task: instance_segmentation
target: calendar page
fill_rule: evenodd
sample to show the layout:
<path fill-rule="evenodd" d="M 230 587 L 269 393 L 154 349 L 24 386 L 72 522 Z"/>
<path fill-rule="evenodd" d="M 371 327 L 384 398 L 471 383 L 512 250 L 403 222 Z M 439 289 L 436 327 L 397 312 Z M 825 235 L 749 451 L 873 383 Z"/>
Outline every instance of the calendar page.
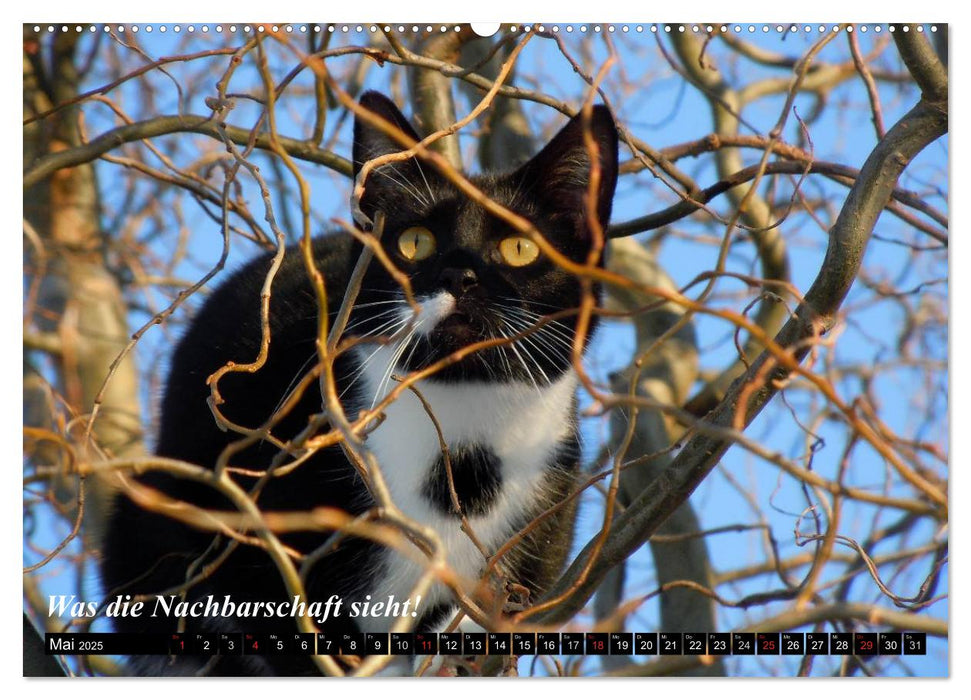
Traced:
<path fill-rule="evenodd" d="M 24 676 L 673 677 L 945 677 L 949 675 L 949 173 L 947 24 L 554 22 L 501 23 L 255 22 L 33 23 L 23 23 L 23 672 Z"/>

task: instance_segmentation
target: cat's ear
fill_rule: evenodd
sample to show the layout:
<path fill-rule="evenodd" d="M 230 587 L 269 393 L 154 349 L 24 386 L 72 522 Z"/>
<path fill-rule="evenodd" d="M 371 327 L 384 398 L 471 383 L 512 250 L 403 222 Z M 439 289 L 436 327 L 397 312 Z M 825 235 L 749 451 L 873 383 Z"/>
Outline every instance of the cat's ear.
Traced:
<path fill-rule="evenodd" d="M 395 161 L 370 171 L 367 176 L 364 191 L 360 203 L 360 209 L 369 219 L 373 219 L 374 214 L 378 209 L 387 212 L 426 203 L 431 196 L 428 183 L 434 176 L 433 169 L 429 166 L 422 167 L 415 157 L 401 161 Z M 353 137 L 353 170 L 355 183 L 365 162 L 387 154 L 400 152 L 407 148 L 377 126 L 359 116 L 355 119 Z M 421 138 L 394 103 L 379 92 L 367 91 L 359 99 L 360 106 L 375 116 L 394 126 L 416 142 Z"/>
<path fill-rule="evenodd" d="M 605 105 L 596 105 L 591 111 L 589 121 L 585 123 L 582 113 L 576 114 L 540 152 L 518 170 L 514 176 L 522 177 L 523 189 L 541 198 L 554 213 L 574 219 L 580 231 L 587 231 L 586 214 L 584 207 L 591 177 L 591 156 L 584 134 L 587 130 L 595 144 L 600 168 L 600 180 L 596 195 L 596 213 L 601 226 L 605 228 L 609 222 L 618 169 L 618 134 L 612 115 Z"/>

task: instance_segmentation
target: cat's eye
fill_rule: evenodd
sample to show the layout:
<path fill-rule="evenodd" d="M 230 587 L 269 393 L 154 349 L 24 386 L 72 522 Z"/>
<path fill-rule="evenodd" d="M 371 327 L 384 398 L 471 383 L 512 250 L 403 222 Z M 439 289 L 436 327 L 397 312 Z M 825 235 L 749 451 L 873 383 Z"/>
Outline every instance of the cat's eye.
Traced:
<path fill-rule="evenodd" d="M 520 267 L 528 265 L 534 262 L 539 257 L 539 248 L 534 242 L 527 238 L 522 236 L 511 236 L 502 240 L 499 245 L 499 250 L 504 262 L 509 265 L 515 267 Z"/>
<path fill-rule="evenodd" d="M 398 249 L 401 255 L 406 259 L 413 262 L 423 260 L 432 255 L 436 249 L 436 242 L 432 233 L 426 227 L 414 226 L 406 229 L 398 238 Z"/>

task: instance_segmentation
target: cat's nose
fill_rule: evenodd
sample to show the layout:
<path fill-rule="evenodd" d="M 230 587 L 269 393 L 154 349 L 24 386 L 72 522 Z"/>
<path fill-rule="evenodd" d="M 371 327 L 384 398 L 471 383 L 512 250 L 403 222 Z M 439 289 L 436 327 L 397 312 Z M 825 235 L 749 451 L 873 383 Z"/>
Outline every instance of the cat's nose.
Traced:
<path fill-rule="evenodd" d="M 440 275 L 439 280 L 446 290 L 452 293 L 456 297 L 460 296 L 467 293 L 478 285 L 478 279 L 474 271 L 469 268 L 446 268 Z"/>

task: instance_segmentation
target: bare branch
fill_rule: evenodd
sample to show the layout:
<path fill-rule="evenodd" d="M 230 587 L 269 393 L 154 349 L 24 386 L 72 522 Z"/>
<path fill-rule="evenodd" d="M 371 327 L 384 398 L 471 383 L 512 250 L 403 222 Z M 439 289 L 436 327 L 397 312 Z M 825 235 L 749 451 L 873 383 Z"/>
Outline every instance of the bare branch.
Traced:
<path fill-rule="evenodd" d="M 869 156 L 841 211 L 832 232 L 825 260 L 813 284 L 795 315 L 776 336 L 776 342 L 791 352 L 795 360 L 801 360 L 810 350 L 803 342 L 827 331 L 857 274 L 866 245 L 880 212 L 890 198 L 895 182 L 913 157 L 947 130 L 947 119 L 938 106 L 921 101 L 892 128 Z M 611 536 L 600 551 L 600 556 L 584 582 L 575 585 L 576 575 L 588 565 L 589 543 L 548 596 L 552 598 L 569 593 L 563 603 L 535 621 L 549 623 L 567 619 L 580 610 L 606 572 L 613 566 L 629 557 L 690 494 L 712 469 L 732 443 L 700 434 L 690 440 L 661 476 L 651 483 L 618 519 Z M 743 376 L 737 380 L 707 420 L 716 425 L 732 425 L 739 410 L 746 426 L 778 391 L 779 383 L 789 372 L 777 366 L 767 377 L 764 370 L 771 356 L 763 352 Z M 743 394 L 748 398 L 745 404 L 737 404 Z"/>
<path fill-rule="evenodd" d="M 84 145 L 50 154 L 40 159 L 24 172 L 24 189 L 40 182 L 58 170 L 87 163 L 125 143 L 171 134 L 188 132 L 202 134 L 220 141 L 219 126 L 213 118 L 196 115 L 172 115 L 153 118 L 111 130 Z M 324 166 L 348 176 L 352 173 L 351 163 L 346 159 L 324 150 L 306 141 L 278 136 L 281 145 L 294 157 Z M 224 129 L 230 140 L 237 145 L 246 146 L 251 140 L 251 131 L 225 124 Z M 271 150 L 269 135 L 257 134 L 254 145 L 263 150 Z"/>

